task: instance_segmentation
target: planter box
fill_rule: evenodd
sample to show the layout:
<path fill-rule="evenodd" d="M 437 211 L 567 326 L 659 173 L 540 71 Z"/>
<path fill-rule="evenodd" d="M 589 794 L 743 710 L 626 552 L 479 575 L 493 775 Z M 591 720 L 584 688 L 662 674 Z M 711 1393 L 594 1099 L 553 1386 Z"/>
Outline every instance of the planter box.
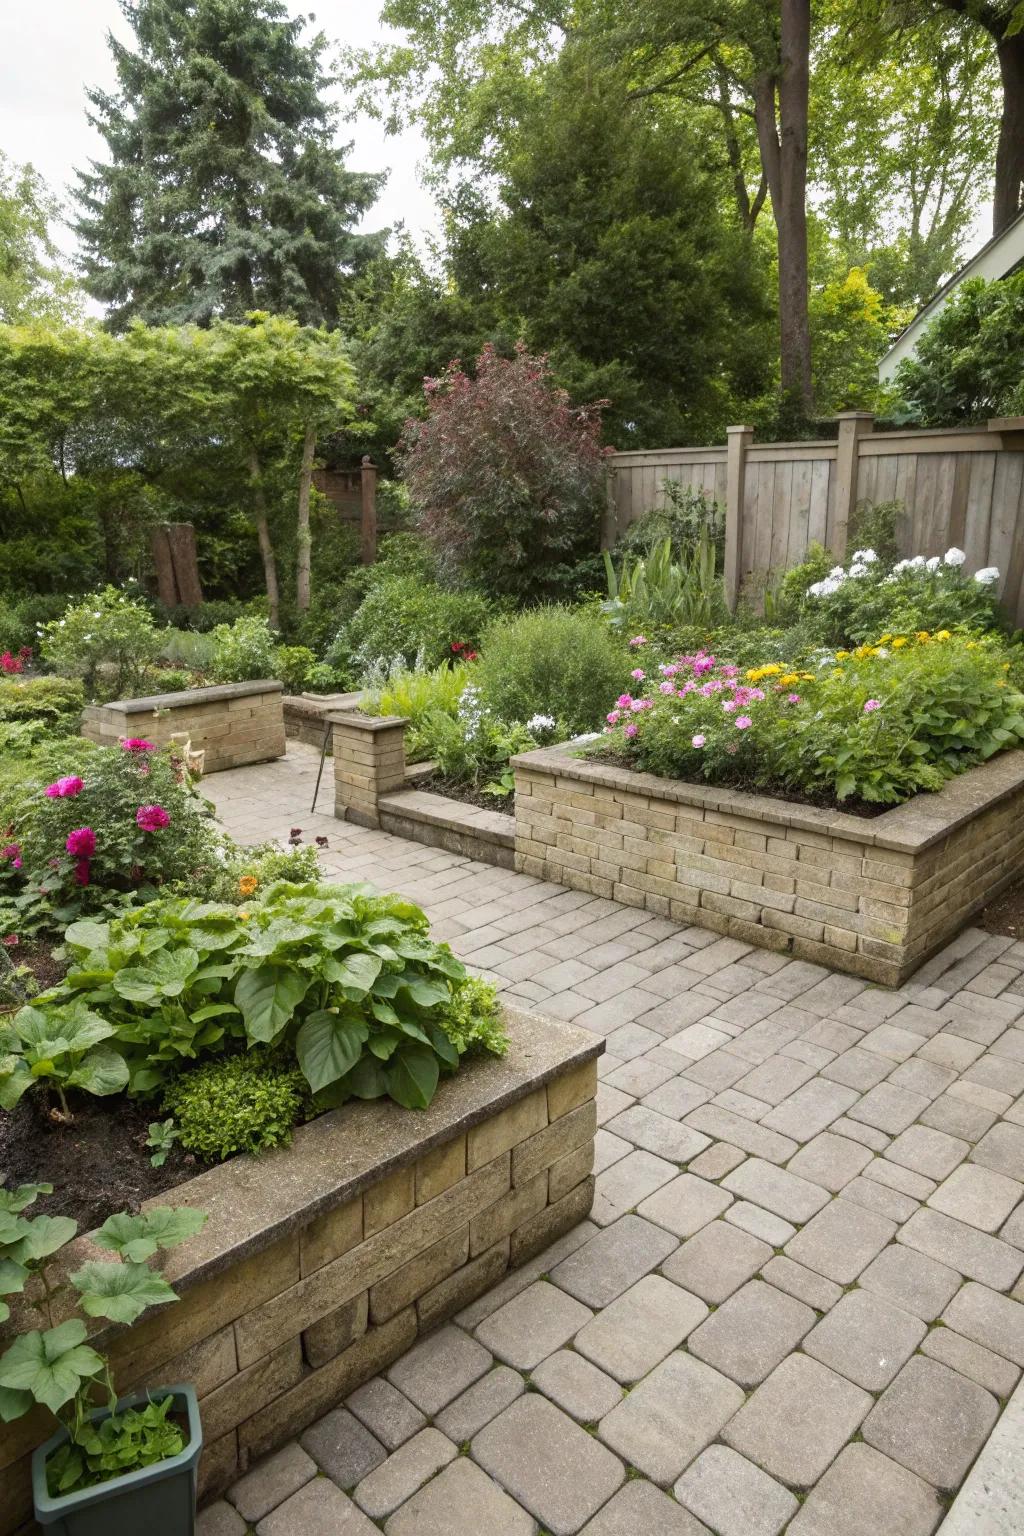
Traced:
<path fill-rule="evenodd" d="M 892 986 L 899 985 L 1019 873 L 1024 841 L 1024 752 L 1008 752 L 952 780 L 938 793 L 921 795 L 872 819 L 807 807 L 778 799 L 643 774 L 574 754 L 572 745 L 527 752 L 514 760 L 516 783 L 516 868 L 532 875 L 650 910 L 684 924 L 693 924 Z"/>
<path fill-rule="evenodd" d="M 289 1440 L 500 1278 L 584 1218 L 593 1201 L 596 1065 L 604 1041 L 574 1026 L 508 1010 L 505 1017 L 512 1044 L 505 1058 L 478 1058 L 443 1083 L 428 1110 L 413 1113 L 386 1101 L 349 1104 L 297 1130 L 292 1147 L 257 1158 L 239 1157 L 157 1197 L 151 1204 L 189 1204 L 210 1213 L 204 1232 L 164 1257 L 163 1272 L 183 1298 L 125 1330 L 97 1324 L 93 1332 L 110 1350 L 118 1390 L 185 1380 L 196 1385 L 203 1425 L 200 1498 L 227 1488 L 255 1459 Z M 0 1536 L 16 1532 L 31 1513 L 29 1455 L 52 1431 L 52 1420 L 41 1412 L 0 1428 Z M 69 1269 L 100 1255 L 84 1237 L 68 1249 Z"/>
<path fill-rule="evenodd" d="M 277 758 L 285 754 L 286 744 L 282 704 L 282 683 L 273 679 L 201 688 L 86 707 L 83 716 L 81 735 L 101 745 L 115 745 L 124 737 L 141 736 L 163 747 L 174 737 L 190 739 L 193 750 L 204 750 L 206 774 Z"/>
<path fill-rule="evenodd" d="M 379 802 L 380 827 L 385 832 L 510 870 L 514 865 L 515 822 L 512 816 L 451 799 L 431 791 L 408 788 L 400 792 L 382 797 Z M 406 783 L 410 779 L 406 769 Z"/>

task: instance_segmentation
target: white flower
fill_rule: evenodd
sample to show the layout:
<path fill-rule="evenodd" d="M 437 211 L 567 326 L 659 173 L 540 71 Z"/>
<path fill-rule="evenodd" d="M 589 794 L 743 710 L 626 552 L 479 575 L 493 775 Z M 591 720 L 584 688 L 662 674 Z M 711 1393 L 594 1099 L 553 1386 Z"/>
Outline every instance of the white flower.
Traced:
<path fill-rule="evenodd" d="M 924 555 L 916 555 L 908 563 L 910 568 L 914 570 L 920 570 L 924 569 L 926 565 L 926 561 Z"/>
<path fill-rule="evenodd" d="M 904 559 L 895 563 L 892 570 L 892 576 L 901 574 L 909 568 L 910 564 L 910 560 Z"/>
<path fill-rule="evenodd" d="M 871 548 L 855 551 L 853 557 L 853 561 L 867 564 L 871 564 L 877 561 L 878 557 L 877 553 Z"/>
<path fill-rule="evenodd" d="M 554 730 L 556 722 L 553 717 L 539 713 L 526 722 L 526 729 L 532 734 Z"/>
<path fill-rule="evenodd" d="M 819 597 L 829 596 L 838 591 L 842 583 L 837 579 L 831 576 L 811 585 L 808 589 L 808 595 Z"/>
<path fill-rule="evenodd" d="M 947 566 L 954 567 L 962 566 L 965 562 L 966 556 L 964 551 L 956 547 L 952 547 L 946 551 L 944 558 L 944 562 Z"/>
<path fill-rule="evenodd" d="M 836 565 L 829 573 L 829 577 L 841 582 L 845 577 L 846 573 L 842 565 Z"/>
<path fill-rule="evenodd" d="M 940 564 L 940 558 L 936 556 L 928 559 L 926 563 L 926 567 L 929 572 L 933 572 L 937 570 Z"/>
<path fill-rule="evenodd" d="M 868 566 L 864 563 L 860 562 L 856 562 L 850 566 L 849 575 L 852 577 L 860 577 L 867 574 Z"/>
<path fill-rule="evenodd" d="M 1000 577 L 1000 573 L 998 567 L 987 567 L 976 571 L 974 578 L 975 581 L 987 586 L 993 584 L 998 581 Z"/>

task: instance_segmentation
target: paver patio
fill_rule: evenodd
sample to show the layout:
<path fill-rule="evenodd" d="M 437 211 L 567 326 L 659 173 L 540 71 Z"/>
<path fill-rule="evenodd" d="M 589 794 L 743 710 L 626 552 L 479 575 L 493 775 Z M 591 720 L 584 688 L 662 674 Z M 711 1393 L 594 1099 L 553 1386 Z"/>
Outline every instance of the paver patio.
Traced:
<path fill-rule="evenodd" d="M 618 904 L 334 820 L 328 783 L 310 814 L 317 755 L 292 743 L 283 761 L 213 776 L 204 788 L 240 841 L 327 836 L 324 870 L 346 880 L 366 880 L 416 899 L 454 950 L 520 1005 L 579 1023 L 607 1039 L 600 1069 L 597 1195 L 592 1218 L 498 1285 L 289 1446 L 255 1468 L 199 1519 L 202 1536 L 371 1536 L 526 1536 L 542 1530 L 557 1536 L 929 1536 L 986 1441 L 1024 1363 L 1024 1022 L 1024 944 L 970 929 L 895 993 Z"/>

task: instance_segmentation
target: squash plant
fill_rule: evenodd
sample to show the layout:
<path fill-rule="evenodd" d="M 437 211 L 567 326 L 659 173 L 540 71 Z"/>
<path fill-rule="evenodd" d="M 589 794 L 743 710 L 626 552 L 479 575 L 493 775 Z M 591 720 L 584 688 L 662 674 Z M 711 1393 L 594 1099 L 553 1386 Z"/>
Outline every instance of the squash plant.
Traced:
<path fill-rule="evenodd" d="M 168 1416 L 172 1398 L 119 1412 L 109 1362 L 87 1341 L 88 1327 L 81 1317 L 70 1317 L 55 1326 L 21 1332 L 0 1357 L 0 1419 L 10 1423 L 38 1404 L 48 1409 L 67 1432 L 69 1438 L 46 1463 L 50 1495 L 65 1494 L 176 1455 L 185 1446 L 181 1429 Z M 112 1215 L 94 1235 L 95 1244 L 119 1256 L 110 1262 L 90 1260 L 68 1276 L 68 1287 L 77 1294 L 77 1308 L 87 1316 L 130 1325 L 149 1307 L 178 1300 L 175 1291 L 146 1261 L 160 1249 L 169 1249 L 201 1230 L 206 1213 L 186 1207 L 158 1207 L 139 1215 Z M 34 1184 L 0 1192 L 0 1293 L 5 1296 L 21 1293 L 34 1276 L 45 1311 L 56 1296 L 64 1300 L 65 1288 L 51 1285 L 47 1263 L 76 1235 L 77 1225 L 71 1218 L 24 1214 L 40 1194 L 53 1193 L 51 1184 Z M 97 1393 L 106 1396 L 110 1416 L 98 1422 L 91 1419 Z M 9 1304 L 0 1299 L 0 1323 L 10 1318 Z"/>
<path fill-rule="evenodd" d="M 460 1053 L 445 1027 L 470 979 L 447 945 L 432 941 L 424 912 L 401 897 L 378 894 L 372 887 L 277 883 L 247 908 L 180 898 L 155 901 L 103 923 L 88 920 L 71 925 L 64 940 L 72 965 L 62 985 L 36 999 L 34 1008 L 55 1015 L 75 1006 L 105 1020 L 114 1031 L 104 1042 L 124 1060 L 130 1094 L 154 1093 L 185 1064 L 235 1044 L 291 1047 L 321 1109 L 349 1099 L 389 1096 L 407 1108 L 423 1108 L 431 1101 L 441 1073 L 457 1069 Z M 482 1043 L 500 1051 L 505 1042 L 493 1027 Z M 0 1094 L 4 1094 L 5 1065 L 0 1058 Z"/>

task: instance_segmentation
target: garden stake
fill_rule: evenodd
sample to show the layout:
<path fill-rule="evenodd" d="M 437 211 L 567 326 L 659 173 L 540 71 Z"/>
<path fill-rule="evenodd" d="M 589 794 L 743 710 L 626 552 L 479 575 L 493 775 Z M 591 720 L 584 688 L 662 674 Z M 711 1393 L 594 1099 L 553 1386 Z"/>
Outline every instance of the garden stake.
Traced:
<path fill-rule="evenodd" d="M 329 734 L 332 728 L 332 722 L 328 719 L 325 724 L 319 767 L 311 810 L 311 815 L 316 813 L 316 804 L 320 787 L 329 738 Z"/>

